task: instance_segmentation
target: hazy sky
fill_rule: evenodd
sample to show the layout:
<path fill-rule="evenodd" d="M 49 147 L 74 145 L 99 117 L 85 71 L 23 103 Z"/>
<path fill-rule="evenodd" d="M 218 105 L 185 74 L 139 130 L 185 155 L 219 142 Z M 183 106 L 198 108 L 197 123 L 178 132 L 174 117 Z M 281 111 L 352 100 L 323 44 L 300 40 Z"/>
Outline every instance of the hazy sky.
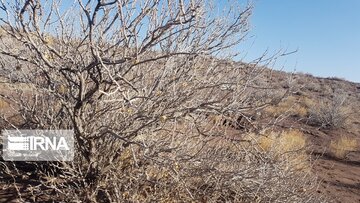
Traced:
<path fill-rule="evenodd" d="M 247 60 L 254 59 L 267 49 L 272 53 L 280 49 L 286 49 L 290 51 L 298 49 L 297 53 L 284 57 L 275 64 L 276 68 L 284 67 L 285 71 L 298 71 L 324 77 L 335 76 L 360 83 L 360 0 L 254 0 L 255 6 L 251 20 L 251 36 L 243 46 L 244 50 L 248 50 Z"/>

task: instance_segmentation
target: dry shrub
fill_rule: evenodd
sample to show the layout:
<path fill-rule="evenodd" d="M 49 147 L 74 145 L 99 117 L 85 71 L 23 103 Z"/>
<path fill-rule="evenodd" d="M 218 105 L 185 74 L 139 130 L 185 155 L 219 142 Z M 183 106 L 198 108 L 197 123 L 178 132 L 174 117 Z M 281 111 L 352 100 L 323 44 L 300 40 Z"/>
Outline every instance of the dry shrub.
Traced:
<path fill-rule="evenodd" d="M 353 138 L 345 137 L 343 136 L 336 140 L 332 140 L 329 147 L 330 152 L 336 157 L 341 159 L 346 158 L 347 154 L 351 152 L 357 150 L 358 146 L 357 140 Z"/>
<path fill-rule="evenodd" d="M 307 90 L 314 92 L 320 92 L 322 87 L 320 86 L 319 82 L 313 80 L 309 81 L 310 80 L 306 81 L 306 85 L 305 86 Z M 312 75 L 311 77 L 313 77 Z"/>
<path fill-rule="evenodd" d="M 153 147 L 145 150 L 139 148 L 132 150 L 133 154 L 126 157 L 130 164 L 118 174 L 115 188 L 127 188 L 121 190 L 121 201 L 140 202 L 253 202 L 280 202 L 289 201 L 300 202 L 308 200 L 321 201 L 310 193 L 316 188 L 316 183 L 311 175 L 305 172 L 296 170 L 296 166 L 292 167 L 295 163 L 285 159 L 276 159 L 272 153 L 265 154 L 257 151 L 255 146 L 251 145 L 244 147 L 242 143 L 230 141 L 222 138 L 210 138 L 199 136 L 189 137 L 182 134 L 170 134 L 162 132 L 155 135 L 145 135 L 140 139 Z M 299 142 L 293 141 L 292 146 Z M 111 181 L 113 186 L 116 181 Z M 290 139 L 285 136 L 284 140 Z M 168 150 L 163 149 L 166 145 Z"/>
<path fill-rule="evenodd" d="M 331 100 L 327 101 L 313 102 L 315 103 L 310 106 L 309 113 L 309 119 L 308 119 L 310 123 L 311 124 L 320 128 L 324 128 L 328 129 L 335 128 L 340 128 L 345 126 L 348 119 L 351 111 L 349 106 L 346 103 L 346 98 L 345 96 L 340 94 L 336 94 Z"/>
<path fill-rule="evenodd" d="M 232 52 L 247 34 L 252 5 L 240 6 L 233 0 L 221 15 L 206 1 L 136 1 L 89 1 L 86 5 L 80 0 L 70 6 L 71 12 L 65 12 L 67 5 L 43 1 L 10 2 L 0 7 L 11 16 L 3 21 L 9 35 L 1 39 L 0 47 L 1 59 L 5 65 L 19 60 L 25 68 L 15 74 L 6 74 L 13 66 L 4 66 L 1 72 L 10 81 L 19 81 L 35 88 L 27 97 L 11 95 L 18 107 L 18 113 L 24 120 L 25 129 L 74 129 L 77 153 L 74 160 L 69 162 L 19 163 L 10 162 L 2 163 L 2 171 L 14 186 L 32 181 L 26 190 L 18 190 L 17 196 L 26 201 L 39 201 L 43 198 L 57 202 L 286 202 L 321 202 L 312 192 L 316 187 L 316 183 L 309 173 L 297 170 L 288 157 L 299 152 L 269 153 L 262 152 L 255 144 L 228 140 L 221 128 L 210 126 L 208 115 L 215 114 L 214 122 L 220 124 L 223 116 L 243 114 L 244 109 L 257 110 L 274 100 L 274 88 L 264 87 L 253 84 L 256 78 L 261 77 L 265 64 L 245 64 L 230 62 L 238 53 Z M 20 168 L 20 164 L 33 166 L 28 179 L 21 179 L 26 172 Z M 44 36 L 52 32 L 61 43 L 52 43 Z M 281 138 L 287 143 L 289 138 Z"/>
<path fill-rule="evenodd" d="M 41 196 L 49 196 L 54 201 L 75 202 L 82 202 L 86 200 L 90 202 L 307 202 L 324 202 L 315 193 L 318 182 L 314 176 L 307 171 L 298 169 L 299 163 L 290 160 L 290 157 L 300 156 L 296 150 L 303 146 L 304 141 L 300 138 L 302 133 L 294 131 L 280 133 L 277 142 L 282 144 L 272 149 L 283 154 L 261 151 L 253 142 L 253 138 L 248 135 L 248 142 L 233 141 L 219 137 L 207 137 L 193 134 L 198 130 L 191 128 L 184 128 L 184 126 L 192 126 L 190 122 L 185 125 L 176 127 L 166 124 L 163 129 L 154 134 L 143 134 L 135 140 L 140 143 L 146 143 L 146 147 L 136 144 L 121 147 L 121 153 L 117 157 L 110 156 L 115 153 L 112 149 L 119 140 L 113 140 L 103 145 L 97 144 L 99 157 L 96 163 L 99 168 L 91 177 L 80 172 L 83 167 L 89 167 L 78 162 L 64 163 L 47 163 L 47 171 L 42 169 L 37 162 L 36 171 L 39 180 L 57 180 L 55 181 L 41 181 L 42 189 L 38 191 L 37 187 L 28 188 L 36 201 Z M 10 173 L 16 178 L 16 170 L 6 170 Z M 57 169 L 62 169 L 57 173 L 53 172 Z"/>

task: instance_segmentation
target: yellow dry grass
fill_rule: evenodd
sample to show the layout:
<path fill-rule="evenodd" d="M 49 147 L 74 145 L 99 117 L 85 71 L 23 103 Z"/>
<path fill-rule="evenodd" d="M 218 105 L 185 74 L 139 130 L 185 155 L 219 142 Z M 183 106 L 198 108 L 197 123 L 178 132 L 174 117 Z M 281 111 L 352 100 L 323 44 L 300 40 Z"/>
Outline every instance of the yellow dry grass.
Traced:
<path fill-rule="evenodd" d="M 296 151 L 300 150 L 304 148 L 306 144 L 306 140 L 303 134 L 298 130 L 288 130 L 290 131 L 285 131 L 281 133 L 271 132 L 266 136 L 261 136 L 258 140 L 258 144 L 262 150 L 266 151 L 275 150 L 276 152 L 281 154 L 284 153 L 292 151 Z"/>
<path fill-rule="evenodd" d="M 352 151 L 354 151 L 358 148 L 358 144 L 356 139 L 347 137 L 340 137 L 339 139 L 331 141 L 329 148 L 330 151 L 335 157 L 340 158 L 346 158 L 347 154 Z"/>
<path fill-rule="evenodd" d="M 8 108 L 9 108 L 9 103 L 5 101 L 5 100 L 0 98 L 0 110 L 4 110 Z"/>
<path fill-rule="evenodd" d="M 281 147 L 283 152 L 296 151 L 303 149 L 304 149 L 306 142 L 306 140 L 303 134 L 298 130 L 289 130 L 291 131 L 286 131 L 282 133 L 279 139 L 279 143 Z"/>
<path fill-rule="evenodd" d="M 310 108 L 314 106 L 316 103 L 312 98 L 306 97 L 302 97 L 300 100 L 300 101 L 306 108 Z"/>
<path fill-rule="evenodd" d="M 9 96 L 17 90 L 21 90 L 25 92 L 28 91 L 33 91 L 36 89 L 32 85 L 24 83 L 10 84 L 12 83 L 0 83 L 0 91 L 1 93 Z"/>
<path fill-rule="evenodd" d="M 270 106 L 265 109 L 268 114 L 274 117 L 278 117 L 278 116 L 287 114 L 292 115 L 296 115 L 302 117 L 303 117 L 307 116 L 308 112 L 308 110 L 303 104 L 301 101 L 301 97 L 300 99 L 294 96 L 290 96 L 288 97 L 278 104 L 274 106 Z"/>
<path fill-rule="evenodd" d="M 305 150 L 306 144 L 306 139 L 302 132 L 298 130 L 290 130 L 279 133 L 273 132 L 268 132 L 266 136 L 261 136 L 258 140 L 257 138 L 257 143 L 261 150 L 266 153 L 270 153 L 274 154 L 277 159 L 283 159 L 287 163 L 285 167 L 287 169 L 291 168 L 297 170 L 308 171 L 310 170 L 310 166 L 308 161 L 309 159 L 308 155 Z"/>

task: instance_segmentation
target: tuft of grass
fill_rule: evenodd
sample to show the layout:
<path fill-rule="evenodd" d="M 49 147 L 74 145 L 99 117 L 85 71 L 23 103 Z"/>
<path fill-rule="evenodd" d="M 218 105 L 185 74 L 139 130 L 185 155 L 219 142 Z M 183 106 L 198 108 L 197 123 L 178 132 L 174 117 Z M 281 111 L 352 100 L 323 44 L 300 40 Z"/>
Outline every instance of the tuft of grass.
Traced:
<path fill-rule="evenodd" d="M 261 136 L 258 140 L 257 138 L 257 143 L 260 148 L 263 152 L 268 153 L 274 154 L 277 159 L 285 160 L 287 164 L 283 166 L 287 170 L 293 170 L 310 171 L 311 168 L 309 162 L 309 157 L 305 150 L 306 144 L 306 139 L 302 132 L 298 130 L 289 130 L 280 133 L 272 132 L 267 133 L 267 136 Z"/>
<path fill-rule="evenodd" d="M 274 106 L 270 106 L 265 109 L 268 114 L 274 117 L 277 117 L 281 115 L 289 115 L 302 117 L 306 117 L 308 114 L 308 110 L 300 101 L 300 99 L 294 96 L 289 96 L 278 104 Z"/>
<path fill-rule="evenodd" d="M 290 130 L 282 133 L 279 139 L 279 142 L 281 146 L 281 149 L 283 152 L 296 151 L 304 149 L 306 144 L 306 140 L 302 132 L 298 130 Z"/>
<path fill-rule="evenodd" d="M 5 99 L 0 98 L 0 108 L 1 110 L 5 110 L 5 109 L 9 108 L 10 104 L 9 106 L 9 103 L 4 100 Z"/>
<path fill-rule="evenodd" d="M 358 144 L 356 139 L 352 138 L 346 137 L 343 136 L 336 140 L 331 141 L 329 149 L 332 154 L 336 157 L 342 159 L 346 158 L 346 157 L 350 152 L 354 151 L 358 148 Z"/>
<path fill-rule="evenodd" d="M 315 105 L 316 103 L 314 100 L 314 99 L 307 97 L 309 96 L 305 96 L 301 98 L 301 103 L 308 109 L 309 109 Z"/>
<path fill-rule="evenodd" d="M 268 152 L 272 149 L 273 145 L 274 145 L 275 139 L 273 135 L 274 134 L 270 134 L 270 136 L 262 136 L 257 140 L 257 144 L 258 144 L 261 150 Z"/>
<path fill-rule="evenodd" d="M 271 151 L 271 150 L 275 151 L 280 154 L 287 153 L 287 152 L 296 151 L 304 149 L 306 144 L 306 140 L 302 132 L 298 130 L 288 130 L 290 131 L 285 131 L 279 134 L 274 132 L 270 132 L 267 136 L 261 136 L 258 140 L 258 144 L 263 151 Z"/>

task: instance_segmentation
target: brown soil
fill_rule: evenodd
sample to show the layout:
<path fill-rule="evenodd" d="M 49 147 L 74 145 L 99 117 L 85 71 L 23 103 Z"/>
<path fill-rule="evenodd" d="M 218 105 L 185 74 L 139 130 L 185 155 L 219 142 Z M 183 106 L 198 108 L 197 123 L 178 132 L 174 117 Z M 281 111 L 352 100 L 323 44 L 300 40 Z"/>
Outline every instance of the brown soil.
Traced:
<path fill-rule="evenodd" d="M 317 192 L 323 195 L 328 197 L 336 202 L 359 203 L 360 201 L 360 150 L 355 151 L 348 154 L 345 158 L 341 159 L 334 156 L 329 152 L 325 145 L 335 136 L 342 135 L 348 133 L 344 130 L 339 130 L 335 132 L 321 132 L 317 133 L 321 136 L 309 136 L 313 141 L 316 144 L 313 146 L 314 150 L 313 156 L 315 160 L 313 167 L 313 172 L 318 176 L 321 181 L 321 184 Z M 358 136 L 348 134 L 349 138 L 352 135 L 354 139 L 358 139 L 358 144 L 360 140 Z"/>

